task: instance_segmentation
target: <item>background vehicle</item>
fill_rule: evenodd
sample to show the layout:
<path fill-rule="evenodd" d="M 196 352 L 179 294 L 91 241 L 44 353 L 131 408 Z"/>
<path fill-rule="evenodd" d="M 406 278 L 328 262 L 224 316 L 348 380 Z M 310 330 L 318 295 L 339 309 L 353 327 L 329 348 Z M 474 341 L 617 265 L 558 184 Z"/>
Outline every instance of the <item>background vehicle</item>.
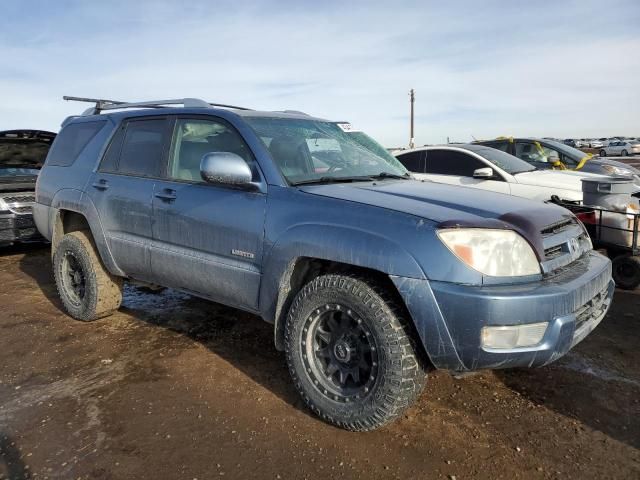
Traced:
<path fill-rule="evenodd" d="M 582 201 L 582 185 L 581 178 L 591 174 L 582 174 L 578 172 L 539 170 L 528 163 L 502 151 L 482 145 L 471 144 L 469 145 L 448 145 L 424 147 L 396 153 L 396 158 L 418 178 L 431 180 L 437 182 L 476 188 L 537 200 L 546 201 L 555 195 L 561 199 L 571 201 Z"/>
<path fill-rule="evenodd" d="M 605 316 L 613 294 L 610 260 L 594 251 L 583 227 L 565 208 L 487 192 L 417 181 L 375 141 L 346 124 L 319 119 L 297 112 L 264 112 L 211 104 L 196 98 L 127 104 L 99 99 L 85 115 L 66 119 L 39 178 L 34 213 L 39 230 L 52 241 L 54 275 L 64 308 L 75 318 L 87 321 L 108 315 L 120 306 L 124 277 L 170 287 L 255 313 L 274 325 L 275 346 L 284 351 L 293 382 L 306 404 L 325 420 L 351 430 L 371 430 L 397 417 L 421 393 L 427 366 L 457 371 L 483 368 L 544 365 L 560 357 L 592 331 Z"/>
<path fill-rule="evenodd" d="M 611 142 L 600 150 L 600 156 L 604 157 L 607 156 L 624 156 L 640 154 L 640 142 L 633 140 L 629 141 L 625 140 L 623 141 Z"/>
<path fill-rule="evenodd" d="M 548 169 L 557 168 L 558 160 L 562 163 L 562 167 L 572 170 L 579 170 L 583 172 L 604 175 L 619 175 L 633 176 L 636 184 L 640 186 L 640 171 L 634 167 L 618 161 L 596 157 L 561 143 L 543 139 L 531 138 L 509 138 L 474 142 L 474 144 L 486 145 L 504 151 L 521 159 L 540 169 Z"/>
<path fill-rule="evenodd" d="M 37 176 L 44 161 L 56 133 L 34 130 L 12 130 L 0 132 L 0 246 L 4 246 L 19 242 L 43 240 L 33 223 L 32 208 L 35 197 L 35 187 Z"/>

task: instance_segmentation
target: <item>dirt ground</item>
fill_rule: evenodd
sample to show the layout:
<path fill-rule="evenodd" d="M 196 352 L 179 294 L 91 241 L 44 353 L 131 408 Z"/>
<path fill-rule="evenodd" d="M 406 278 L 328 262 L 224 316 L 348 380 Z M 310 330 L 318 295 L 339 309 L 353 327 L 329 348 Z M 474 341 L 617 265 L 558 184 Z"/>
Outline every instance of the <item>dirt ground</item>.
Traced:
<path fill-rule="evenodd" d="M 640 354 L 637 347 L 640 334 L 640 295 L 617 291 L 611 312 L 594 333 L 562 360 L 541 369 L 488 372 L 456 379 L 443 372 L 431 373 L 426 389 L 415 407 L 393 425 L 372 433 L 351 433 L 329 426 L 307 412 L 291 384 L 282 354 L 274 350 L 271 327 L 252 315 L 170 291 L 153 295 L 128 286 L 123 308 L 113 317 L 87 324 L 72 320 L 61 311 L 51 274 L 48 247 L 19 247 L 0 251 L 0 479 L 51 478 L 144 479 L 270 478 L 274 479 L 357 478 L 447 479 L 492 478 L 640 478 Z"/>

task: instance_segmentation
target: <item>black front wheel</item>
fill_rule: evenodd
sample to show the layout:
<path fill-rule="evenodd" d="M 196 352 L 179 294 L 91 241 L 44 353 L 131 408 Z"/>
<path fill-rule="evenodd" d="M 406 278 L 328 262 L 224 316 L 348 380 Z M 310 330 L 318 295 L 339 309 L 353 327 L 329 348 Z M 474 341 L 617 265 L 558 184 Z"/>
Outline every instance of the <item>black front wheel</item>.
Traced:
<path fill-rule="evenodd" d="M 617 286 L 623 289 L 630 290 L 634 289 L 640 285 L 640 260 L 637 256 L 621 255 L 613 259 L 612 264 L 612 272 L 613 278 Z"/>
<path fill-rule="evenodd" d="M 607 155 L 605 150 L 600 150 L 599 155 L 602 157 L 606 157 Z"/>
<path fill-rule="evenodd" d="M 623 156 L 627 156 L 628 154 L 627 150 L 622 150 L 621 155 Z"/>
<path fill-rule="evenodd" d="M 306 403 L 314 412 L 327 421 L 346 429 L 359 431 L 375 429 L 394 419 L 413 402 L 422 390 L 426 377 L 424 368 L 414 348 L 400 308 L 389 297 L 384 290 L 357 277 L 346 275 L 324 275 L 315 279 L 301 289 L 294 301 L 288 316 L 285 331 L 285 345 L 288 366 L 296 387 Z"/>

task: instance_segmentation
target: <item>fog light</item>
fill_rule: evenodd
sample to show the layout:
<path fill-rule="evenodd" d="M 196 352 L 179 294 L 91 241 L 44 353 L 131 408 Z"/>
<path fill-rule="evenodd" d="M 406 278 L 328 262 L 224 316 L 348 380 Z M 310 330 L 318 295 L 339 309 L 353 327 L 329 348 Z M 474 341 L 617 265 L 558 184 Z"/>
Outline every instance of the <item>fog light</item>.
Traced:
<path fill-rule="evenodd" d="M 507 326 L 499 326 L 483 327 L 481 336 L 483 347 L 495 349 L 507 349 L 532 346 L 537 345 L 543 338 L 549 322 L 541 322 L 541 323 Z"/>

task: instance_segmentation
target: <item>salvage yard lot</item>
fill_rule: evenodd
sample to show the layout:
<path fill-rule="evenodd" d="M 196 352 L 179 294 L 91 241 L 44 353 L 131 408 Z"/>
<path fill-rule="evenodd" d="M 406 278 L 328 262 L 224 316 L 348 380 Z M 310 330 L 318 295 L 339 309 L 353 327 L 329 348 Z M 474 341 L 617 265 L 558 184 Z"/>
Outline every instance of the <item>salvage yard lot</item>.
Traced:
<path fill-rule="evenodd" d="M 123 307 L 115 316 L 87 324 L 72 320 L 62 312 L 51 273 L 49 248 L 32 246 L 5 249 L 0 254 L 0 478 L 84 478 L 107 479 L 134 478 L 453 478 L 640 478 L 640 313 L 640 294 L 617 291 L 611 311 L 599 328 L 571 353 L 553 365 L 539 369 L 487 372 L 456 379 L 443 372 L 432 373 L 421 399 L 400 421 L 372 433 L 351 433 L 329 426 L 310 414 L 294 390 L 281 353 L 274 351 L 271 327 L 252 315 L 171 291 L 155 295 L 127 285 Z"/>

